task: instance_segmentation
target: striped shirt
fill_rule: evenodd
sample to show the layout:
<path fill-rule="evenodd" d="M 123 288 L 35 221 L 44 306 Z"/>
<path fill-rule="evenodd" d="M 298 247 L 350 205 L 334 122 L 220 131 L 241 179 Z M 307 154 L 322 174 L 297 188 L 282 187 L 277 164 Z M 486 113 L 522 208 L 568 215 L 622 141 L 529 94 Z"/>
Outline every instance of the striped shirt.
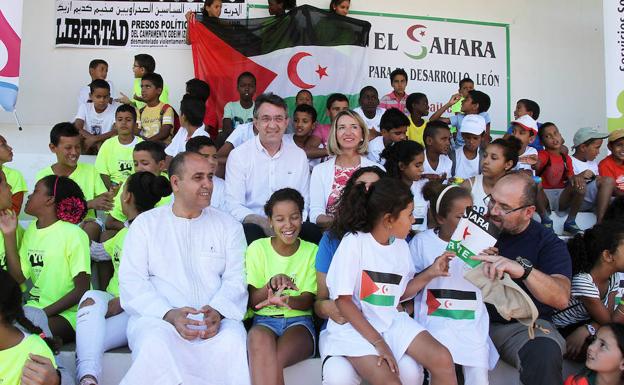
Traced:
<path fill-rule="evenodd" d="M 584 272 L 576 274 L 572 279 L 571 288 L 571 298 L 567 307 L 553 315 L 553 322 L 556 327 L 560 328 L 590 320 L 590 315 L 581 301 L 582 297 L 600 299 L 605 306 L 608 306 L 608 299 L 610 293 L 618 290 L 619 286 L 618 274 L 613 274 L 609 279 L 607 292 L 601 297 L 599 291 L 590 274 Z"/>

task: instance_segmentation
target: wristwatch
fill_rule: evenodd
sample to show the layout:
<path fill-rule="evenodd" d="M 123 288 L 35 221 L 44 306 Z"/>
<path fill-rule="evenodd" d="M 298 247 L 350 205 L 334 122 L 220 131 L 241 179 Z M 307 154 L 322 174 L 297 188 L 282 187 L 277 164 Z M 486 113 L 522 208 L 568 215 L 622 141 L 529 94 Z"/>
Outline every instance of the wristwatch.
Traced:
<path fill-rule="evenodd" d="M 524 273 L 520 279 L 523 280 L 527 279 L 533 268 L 533 265 L 531 261 L 525 258 L 519 256 L 516 258 L 516 262 L 517 262 L 521 265 L 524 270 Z"/>
<path fill-rule="evenodd" d="M 596 335 L 596 330 L 594 326 L 590 324 L 587 324 L 585 325 L 589 333 L 592 337 Z"/>

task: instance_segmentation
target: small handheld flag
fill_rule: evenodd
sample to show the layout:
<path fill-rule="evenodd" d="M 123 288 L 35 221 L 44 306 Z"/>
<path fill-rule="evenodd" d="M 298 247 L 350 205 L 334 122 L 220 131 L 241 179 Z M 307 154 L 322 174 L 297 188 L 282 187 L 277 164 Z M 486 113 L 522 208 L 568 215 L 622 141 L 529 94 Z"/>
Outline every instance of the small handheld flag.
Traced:
<path fill-rule="evenodd" d="M 495 245 L 500 231 L 497 226 L 473 209 L 469 208 L 461 219 L 446 249 L 455 253 L 462 260 L 471 267 L 477 267 L 481 262 L 470 258 Z"/>

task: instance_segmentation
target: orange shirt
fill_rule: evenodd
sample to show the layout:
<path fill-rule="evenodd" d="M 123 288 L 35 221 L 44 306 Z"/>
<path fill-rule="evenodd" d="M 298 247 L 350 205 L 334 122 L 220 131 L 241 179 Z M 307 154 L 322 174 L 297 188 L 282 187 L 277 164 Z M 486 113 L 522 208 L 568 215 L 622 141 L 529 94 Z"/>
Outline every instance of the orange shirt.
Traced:
<path fill-rule="evenodd" d="M 609 155 L 599 163 L 599 172 L 601 176 L 608 176 L 613 178 L 616 182 L 617 186 L 619 190 L 624 191 L 624 164 L 618 164 L 613 157 L 613 155 Z"/>

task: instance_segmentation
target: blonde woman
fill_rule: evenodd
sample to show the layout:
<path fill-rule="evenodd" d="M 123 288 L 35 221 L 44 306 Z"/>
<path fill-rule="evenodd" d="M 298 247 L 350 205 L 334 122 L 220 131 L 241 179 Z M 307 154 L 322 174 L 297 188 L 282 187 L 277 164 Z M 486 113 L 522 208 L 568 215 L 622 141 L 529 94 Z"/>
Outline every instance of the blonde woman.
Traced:
<path fill-rule="evenodd" d="M 347 110 L 338 113 L 331 126 L 328 141 L 328 150 L 330 157 L 327 161 L 314 167 L 310 183 L 310 221 L 324 228 L 329 227 L 333 220 L 333 213 L 335 204 L 342 190 L 353 173 L 361 167 L 376 166 L 383 170 L 383 167 L 367 158 L 369 131 L 363 119 L 355 111 Z"/>

